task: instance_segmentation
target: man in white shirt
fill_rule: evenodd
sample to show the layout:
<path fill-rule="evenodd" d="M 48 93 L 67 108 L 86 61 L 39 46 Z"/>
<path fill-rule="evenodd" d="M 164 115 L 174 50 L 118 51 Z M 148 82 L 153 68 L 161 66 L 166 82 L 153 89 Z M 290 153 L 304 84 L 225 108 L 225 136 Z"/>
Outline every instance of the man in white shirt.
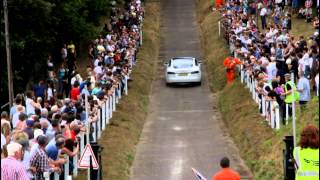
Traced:
<path fill-rule="evenodd" d="M 267 10 L 265 6 L 262 6 L 262 8 L 260 12 L 261 21 L 262 25 L 262 29 L 265 29 L 267 26 L 266 18 L 267 14 Z"/>

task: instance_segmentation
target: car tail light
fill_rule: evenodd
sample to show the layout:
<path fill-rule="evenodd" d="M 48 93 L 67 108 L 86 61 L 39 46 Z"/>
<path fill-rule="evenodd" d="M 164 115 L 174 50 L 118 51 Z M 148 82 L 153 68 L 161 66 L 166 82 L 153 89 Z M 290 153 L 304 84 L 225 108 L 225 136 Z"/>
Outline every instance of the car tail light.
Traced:
<path fill-rule="evenodd" d="M 196 74 L 200 72 L 198 71 L 195 71 L 191 72 L 191 74 Z"/>
<path fill-rule="evenodd" d="M 167 72 L 167 74 L 176 74 L 173 72 Z"/>

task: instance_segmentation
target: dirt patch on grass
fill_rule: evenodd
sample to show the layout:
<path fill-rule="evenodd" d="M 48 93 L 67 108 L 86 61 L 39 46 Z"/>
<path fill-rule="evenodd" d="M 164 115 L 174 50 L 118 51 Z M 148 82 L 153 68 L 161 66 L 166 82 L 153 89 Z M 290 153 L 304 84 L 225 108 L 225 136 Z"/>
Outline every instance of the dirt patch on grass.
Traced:
<path fill-rule="evenodd" d="M 226 85 L 225 71 L 222 65 L 224 58 L 228 56 L 228 48 L 223 37 L 218 35 L 218 23 L 220 16 L 218 12 L 213 12 L 209 9 L 210 5 L 210 1 L 204 0 L 199 0 L 197 10 L 198 21 L 201 31 L 201 41 L 203 49 L 204 63 L 207 69 L 208 77 L 211 90 L 219 96 L 219 106 L 227 130 L 233 139 L 239 150 L 241 156 L 251 170 L 255 179 L 260 180 L 283 179 L 283 172 L 282 159 L 283 161 L 282 151 L 284 144 L 282 140 L 284 136 L 292 134 L 292 123 L 283 127 L 278 131 L 273 130 L 269 127 L 264 119 L 260 115 L 258 109 L 258 105 L 252 100 L 251 95 L 248 90 L 240 82 L 238 78 L 233 85 Z M 311 123 L 319 125 L 319 118 L 318 99 L 314 98 L 309 104 L 306 112 L 302 114 L 297 111 L 297 134 L 300 134 L 301 130 L 307 123 Z M 293 19 L 293 29 L 292 33 L 296 36 L 302 35 L 309 36 L 313 31 L 310 24 L 305 24 L 300 20 Z"/>
<path fill-rule="evenodd" d="M 129 82 L 129 95 L 123 97 L 114 114 L 110 124 L 102 134 L 99 144 L 104 147 L 102 154 L 103 179 L 118 180 L 124 180 L 128 179 L 130 173 L 129 171 L 133 161 L 135 153 L 135 149 L 137 144 L 147 115 L 149 99 L 149 95 L 153 78 L 156 71 L 158 58 L 159 48 L 160 8 L 159 2 L 147 2 L 145 7 L 146 9 L 145 19 L 143 27 L 143 45 L 138 53 L 137 64 L 134 68 L 132 75 L 133 82 Z M 85 173 L 78 175 L 78 179 L 85 179 Z"/>

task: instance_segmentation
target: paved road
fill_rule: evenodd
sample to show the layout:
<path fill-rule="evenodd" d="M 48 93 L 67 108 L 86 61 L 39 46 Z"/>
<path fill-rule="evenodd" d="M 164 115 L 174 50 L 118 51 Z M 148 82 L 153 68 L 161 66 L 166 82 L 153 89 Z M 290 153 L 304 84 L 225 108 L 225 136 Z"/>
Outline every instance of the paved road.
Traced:
<path fill-rule="evenodd" d="M 240 172 L 243 177 L 247 176 L 248 172 L 242 162 L 235 147 L 230 139 L 225 132 L 220 114 L 216 108 L 215 99 L 210 92 L 206 81 L 200 86 L 166 87 L 164 80 L 164 76 L 160 76 L 153 84 L 149 114 L 138 145 L 137 152 L 131 172 L 130 180 L 190 180 L 194 179 L 191 169 L 192 166 L 197 169 L 210 180 L 213 174 L 220 169 L 219 164 L 220 159 L 224 156 L 230 157 L 232 166 Z M 201 57 L 199 37 L 196 21 L 195 12 L 195 0 L 162 0 L 161 16 L 162 14 L 161 31 L 162 36 L 160 54 L 161 64 L 170 57 L 179 56 L 188 56 Z M 159 74 L 163 74 L 163 66 L 159 66 Z"/>

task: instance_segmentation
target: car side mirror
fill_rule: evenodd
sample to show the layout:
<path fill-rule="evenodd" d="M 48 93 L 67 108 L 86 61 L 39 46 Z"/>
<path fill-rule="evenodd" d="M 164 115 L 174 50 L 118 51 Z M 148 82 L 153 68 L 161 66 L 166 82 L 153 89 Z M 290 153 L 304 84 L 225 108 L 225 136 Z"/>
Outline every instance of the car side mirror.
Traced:
<path fill-rule="evenodd" d="M 167 62 L 163 64 L 165 65 L 163 66 L 168 66 L 169 63 Z"/>

